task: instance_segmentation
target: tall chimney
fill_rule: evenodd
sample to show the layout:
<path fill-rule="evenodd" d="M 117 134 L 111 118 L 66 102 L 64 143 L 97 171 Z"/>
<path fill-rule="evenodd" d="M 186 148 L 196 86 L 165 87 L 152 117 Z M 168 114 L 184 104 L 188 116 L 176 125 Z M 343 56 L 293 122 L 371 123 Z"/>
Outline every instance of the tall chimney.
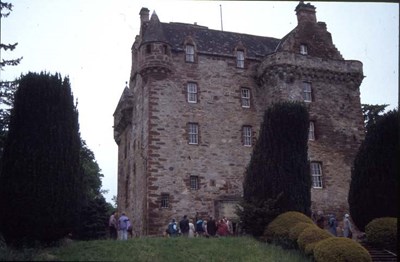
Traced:
<path fill-rule="evenodd" d="M 309 3 L 305 4 L 304 1 L 300 1 L 295 10 L 296 12 L 298 23 L 298 25 L 303 24 L 308 22 L 317 23 L 315 7 Z"/>
<path fill-rule="evenodd" d="M 141 26 L 146 22 L 150 21 L 149 20 L 149 14 L 150 12 L 148 8 L 143 7 L 143 9 L 142 7 L 139 14 L 140 16 Z"/>

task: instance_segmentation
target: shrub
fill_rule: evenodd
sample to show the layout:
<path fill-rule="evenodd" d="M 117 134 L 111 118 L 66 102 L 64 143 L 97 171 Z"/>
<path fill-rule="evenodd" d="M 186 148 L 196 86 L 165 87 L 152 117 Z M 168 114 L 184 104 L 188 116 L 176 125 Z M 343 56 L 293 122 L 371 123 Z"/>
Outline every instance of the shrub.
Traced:
<path fill-rule="evenodd" d="M 299 249 L 303 251 L 306 255 L 312 255 L 314 251 L 315 244 L 322 240 L 333 237 L 330 233 L 320 228 L 315 226 L 316 227 L 309 227 L 303 230 L 303 231 L 299 236 L 297 242 Z"/>
<path fill-rule="evenodd" d="M 290 211 L 279 215 L 268 225 L 264 233 L 264 237 L 266 238 L 268 242 L 273 242 L 279 245 L 286 247 L 293 247 L 291 241 L 290 243 L 289 234 L 290 230 L 299 223 L 306 223 L 314 225 L 314 223 L 310 218 L 303 214 L 299 212 L 294 211 Z"/>
<path fill-rule="evenodd" d="M 300 222 L 298 223 L 290 229 L 288 239 L 289 237 L 289 240 L 294 242 L 295 244 L 296 247 L 297 245 L 297 241 L 300 234 L 307 228 L 312 227 L 316 227 L 316 225 L 308 223 L 302 222 Z"/>
<path fill-rule="evenodd" d="M 367 224 L 366 229 L 366 235 L 368 243 L 381 247 L 387 248 L 393 250 L 397 247 L 397 218 L 391 217 L 385 217 L 383 218 L 378 218 L 373 220 Z"/>
<path fill-rule="evenodd" d="M 316 262 L 343 262 L 348 261 L 367 262 L 372 261 L 371 257 L 367 250 L 358 243 L 350 239 L 342 237 L 330 237 L 319 242 L 315 245 L 314 252 L 314 258 Z"/>

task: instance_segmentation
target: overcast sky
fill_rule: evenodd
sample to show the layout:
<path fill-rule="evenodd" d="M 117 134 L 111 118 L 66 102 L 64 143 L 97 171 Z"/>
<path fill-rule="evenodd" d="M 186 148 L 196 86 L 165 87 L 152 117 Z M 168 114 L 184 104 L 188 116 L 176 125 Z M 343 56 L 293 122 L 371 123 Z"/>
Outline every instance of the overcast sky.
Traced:
<path fill-rule="evenodd" d="M 126 82 L 129 78 L 131 65 L 131 46 L 140 29 L 139 10 L 144 7 L 156 12 L 161 22 L 174 22 L 195 23 L 217 30 L 221 29 L 220 5 L 222 5 L 223 30 L 227 31 L 282 38 L 298 24 L 294 10 L 299 1 L 283 2 L 267 2 L 187 1 L 88 0 L 8 0 L 15 6 L 10 16 L 1 20 L 1 43 L 19 43 L 14 52 L 1 52 L 1 59 L 10 59 L 24 56 L 21 64 L 15 67 L 7 67 L 1 73 L 1 80 L 11 80 L 30 71 L 34 72 L 47 71 L 51 73 L 59 72 L 64 76 L 69 76 L 74 96 L 80 101 L 78 106 L 81 135 L 93 152 L 104 176 L 102 188 L 111 191 L 104 196 L 110 202 L 113 195 L 117 195 L 117 147 L 113 138 L 113 114 Z M 361 85 L 361 102 L 369 104 L 389 104 L 390 109 L 397 107 L 398 100 L 399 30 L 399 5 L 394 3 L 379 3 L 311 2 L 316 8 L 318 21 L 326 22 L 328 31 L 332 34 L 333 42 L 346 60 L 358 60 L 362 62 L 365 77 Z"/>

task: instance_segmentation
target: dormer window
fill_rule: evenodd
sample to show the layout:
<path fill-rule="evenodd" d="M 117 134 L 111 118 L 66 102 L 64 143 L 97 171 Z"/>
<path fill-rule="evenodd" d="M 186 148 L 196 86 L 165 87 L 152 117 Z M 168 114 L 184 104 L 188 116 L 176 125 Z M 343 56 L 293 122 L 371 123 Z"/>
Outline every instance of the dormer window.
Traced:
<path fill-rule="evenodd" d="M 300 54 L 305 55 L 309 54 L 308 53 L 308 50 L 307 45 L 303 44 L 301 44 L 300 47 Z"/>
<path fill-rule="evenodd" d="M 242 50 L 237 50 L 236 53 L 237 68 L 244 68 L 244 51 Z"/>
<path fill-rule="evenodd" d="M 194 54 L 195 54 L 194 50 L 194 46 L 192 45 L 186 45 L 186 53 L 185 60 L 186 62 L 190 62 L 193 63 L 194 61 Z"/>

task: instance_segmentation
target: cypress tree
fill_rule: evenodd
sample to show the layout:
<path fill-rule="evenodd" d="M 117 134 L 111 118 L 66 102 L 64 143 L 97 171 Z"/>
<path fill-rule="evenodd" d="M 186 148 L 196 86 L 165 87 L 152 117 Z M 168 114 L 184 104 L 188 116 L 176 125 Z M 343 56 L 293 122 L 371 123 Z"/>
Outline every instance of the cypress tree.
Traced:
<path fill-rule="evenodd" d="M 73 231 L 79 215 L 79 197 L 81 174 L 79 155 L 80 149 L 80 140 L 78 120 L 78 113 L 74 105 L 73 98 L 68 77 L 63 79 L 59 74 L 51 75 L 47 73 L 29 73 L 20 78 L 11 115 L 8 134 L 5 145 L 2 170 L 0 176 L 0 228 L 7 242 L 17 244 L 22 242 L 29 243 L 35 240 L 46 242 L 54 241 Z"/>
<path fill-rule="evenodd" d="M 397 109 L 386 113 L 369 126 L 364 140 L 354 161 L 354 167 L 352 171 L 352 179 L 350 185 L 348 201 L 352 218 L 357 227 L 361 230 L 364 231 L 366 225 L 375 218 L 386 217 L 397 217 L 399 204 L 398 199 L 399 157 L 399 114 Z"/>
<path fill-rule="evenodd" d="M 251 230 L 254 235 L 260 235 L 267 224 L 270 221 L 278 214 L 287 211 L 297 211 L 310 215 L 311 197 L 310 189 L 311 185 L 311 178 L 309 172 L 309 166 L 307 156 L 307 148 L 309 121 L 308 112 L 305 106 L 298 102 L 283 102 L 274 105 L 265 112 L 260 134 L 256 144 L 249 164 L 247 168 L 243 188 L 243 195 L 242 212 L 238 212 L 242 220 L 248 227 L 256 221 L 259 221 L 259 225 L 257 225 Z M 244 216 L 247 206 L 247 211 L 259 210 L 251 216 Z M 263 218 L 258 217 L 256 213 L 263 209 Z"/>

